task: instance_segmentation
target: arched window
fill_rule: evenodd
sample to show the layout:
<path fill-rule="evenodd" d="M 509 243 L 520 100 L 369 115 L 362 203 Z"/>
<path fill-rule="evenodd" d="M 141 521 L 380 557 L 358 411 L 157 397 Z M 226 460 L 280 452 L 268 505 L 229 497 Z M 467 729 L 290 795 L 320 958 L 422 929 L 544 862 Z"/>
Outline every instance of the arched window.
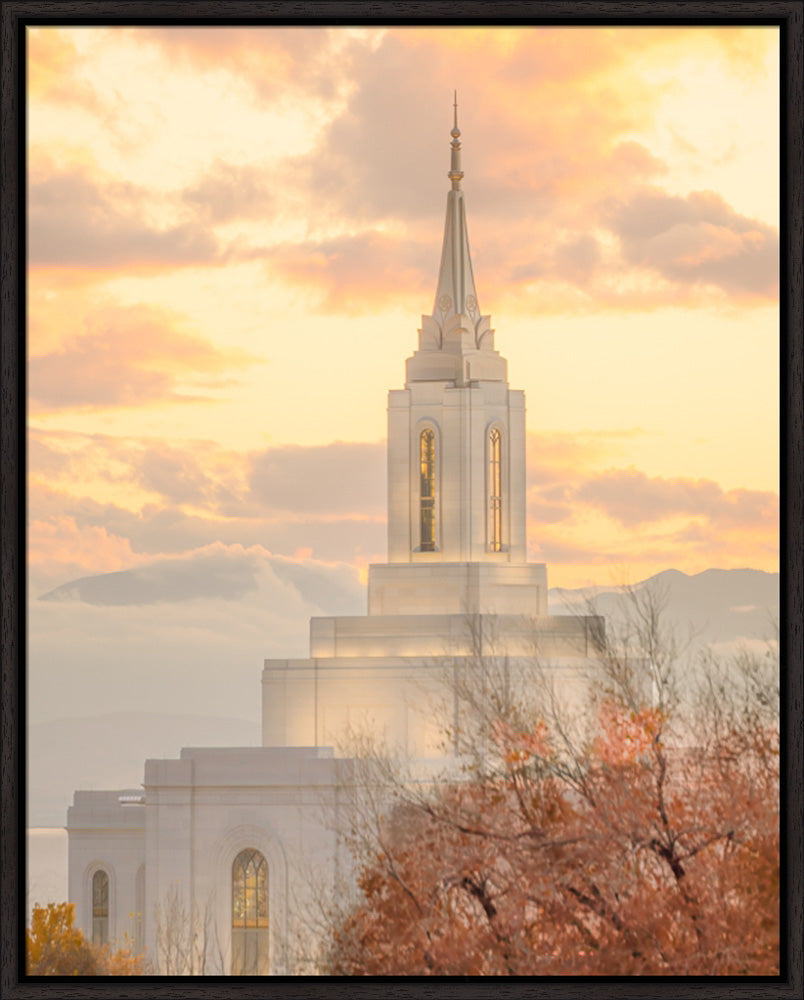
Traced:
<path fill-rule="evenodd" d="M 268 973 L 269 944 L 268 871 L 266 858 L 256 849 L 245 849 L 235 858 L 232 868 L 232 975 L 264 975 Z"/>
<path fill-rule="evenodd" d="M 107 943 L 109 932 L 109 878 L 107 872 L 101 869 L 94 873 L 92 881 L 92 943 L 102 945 Z"/>
<path fill-rule="evenodd" d="M 489 500 L 488 525 L 489 547 L 490 551 L 498 552 L 502 550 L 502 476 L 501 453 L 501 431 L 495 427 L 489 434 L 488 465 L 488 480 Z"/>
<path fill-rule="evenodd" d="M 420 551 L 435 551 L 435 435 L 433 430 L 427 429 L 420 434 Z"/>

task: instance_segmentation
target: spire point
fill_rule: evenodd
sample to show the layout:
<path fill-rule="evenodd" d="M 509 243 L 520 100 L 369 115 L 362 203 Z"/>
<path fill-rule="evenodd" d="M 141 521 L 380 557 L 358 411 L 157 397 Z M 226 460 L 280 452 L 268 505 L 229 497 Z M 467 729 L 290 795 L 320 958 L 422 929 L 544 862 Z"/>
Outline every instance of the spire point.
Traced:
<path fill-rule="evenodd" d="M 461 145 L 457 114 L 457 91 L 454 91 L 450 171 L 448 175 L 452 186 L 447 196 L 447 211 L 441 261 L 433 317 L 441 328 L 451 316 L 469 317 L 472 324 L 478 324 L 480 316 L 472 271 L 461 182 L 464 175 L 461 165 Z"/>
<path fill-rule="evenodd" d="M 460 131 L 458 127 L 457 116 L 457 91 L 454 91 L 454 126 L 450 133 L 452 137 L 451 148 L 451 165 L 448 176 L 452 183 L 452 190 L 460 190 L 460 182 L 464 175 L 461 166 L 461 152 Z"/>

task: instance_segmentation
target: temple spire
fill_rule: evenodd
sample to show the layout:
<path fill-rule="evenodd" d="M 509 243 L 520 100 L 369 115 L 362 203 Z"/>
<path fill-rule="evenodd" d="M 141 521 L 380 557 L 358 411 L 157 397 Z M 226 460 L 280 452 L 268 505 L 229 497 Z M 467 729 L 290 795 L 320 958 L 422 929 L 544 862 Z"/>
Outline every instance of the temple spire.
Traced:
<path fill-rule="evenodd" d="M 433 316 L 441 328 L 452 315 L 465 315 L 469 317 L 473 325 L 480 317 L 473 275 L 466 223 L 463 193 L 460 184 L 464 174 L 461 168 L 461 145 L 457 114 L 457 91 L 454 97 L 454 121 L 452 131 L 450 170 L 448 176 L 451 182 L 451 189 L 448 193 L 444 239 Z"/>
<path fill-rule="evenodd" d="M 454 93 L 454 124 L 451 134 L 452 138 L 451 147 L 451 168 L 448 176 L 452 182 L 452 190 L 460 190 L 460 182 L 464 175 L 461 169 L 461 154 L 460 131 L 458 127 L 457 112 L 457 90 Z"/>

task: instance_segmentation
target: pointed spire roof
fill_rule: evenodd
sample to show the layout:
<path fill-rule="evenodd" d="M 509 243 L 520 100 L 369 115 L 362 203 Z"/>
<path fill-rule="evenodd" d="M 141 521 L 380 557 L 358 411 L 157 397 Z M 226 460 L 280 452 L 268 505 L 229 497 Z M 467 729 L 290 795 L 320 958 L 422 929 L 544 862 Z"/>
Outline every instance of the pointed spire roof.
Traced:
<path fill-rule="evenodd" d="M 460 131 L 457 125 L 457 93 L 454 102 L 454 122 L 452 132 L 450 172 L 451 189 L 448 193 L 444 238 L 435 301 L 432 314 L 422 316 L 418 349 L 406 362 L 406 385 L 424 381 L 448 382 L 461 387 L 481 381 L 507 382 L 507 363 L 494 348 L 494 332 L 490 324 L 491 317 L 480 315 L 472 268 L 466 222 L 463 192 L 460 186 L 462 180 Z"/>
<path fill-rule="evenodd" d="M 432 318 L 442 327 L 452 315 L 468 315 L 474 324 L 480 315 L 472 269 L 466 222 L 463 192 L 460 186 L 464 174 L 461 168 L 461 146 L 457 115 L 457 93 L 454 95 L 454 123 L 452 133 L 450 170 L 448 174 L 452 186 L 447 197 L 447 208 L 441 262 Z"/>

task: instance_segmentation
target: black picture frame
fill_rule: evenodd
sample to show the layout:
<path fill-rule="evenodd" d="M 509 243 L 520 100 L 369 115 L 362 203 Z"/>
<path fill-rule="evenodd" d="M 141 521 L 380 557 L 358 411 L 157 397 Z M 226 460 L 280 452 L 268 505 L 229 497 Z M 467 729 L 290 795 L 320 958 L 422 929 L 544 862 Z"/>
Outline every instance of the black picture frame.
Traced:
<path fill-rule="evenodd" d="M 701 997 L 803 997 L 802 946 L 804 935 L 802 868 L 803 763 L 802 690 L 804 643 L 802 502 L 804 438 L 802 272 L 803 221 L 802 178 L 803 8 L 797 0 L 704 0 L 637 2 L 586 0 L 423 2 L 247 2 L 105 0 L 13 0 L 2 7 L 2 158 L 2 331 L 0 493 L 2 498 L 0 572 L 2 603 L 2 826 L 0 850 L 0 996 L 9 998 L 126 997 L 305 997 L 380 997 L 398 1000 L 411 997 L 584 997 L 591 992 L 598 998 Z M 24 41 L 26 25 L 38 24 L 190 23 L 306 24 L 386 23 L 391 24 L 630 24 L 671 25 L 712 24 L 779 25 L 781 36 L 782 137 L 781 324 L 781 614 L 783 782 L 783 862 L 782 973 L 777 979 L 659 979 L 587 978 L 539 980 L 373 979 L 148 979 L 112 980 L 27 979 L 21 974 L 24 944 L 25 854 L 25 585 L 25 402 Z"/>

